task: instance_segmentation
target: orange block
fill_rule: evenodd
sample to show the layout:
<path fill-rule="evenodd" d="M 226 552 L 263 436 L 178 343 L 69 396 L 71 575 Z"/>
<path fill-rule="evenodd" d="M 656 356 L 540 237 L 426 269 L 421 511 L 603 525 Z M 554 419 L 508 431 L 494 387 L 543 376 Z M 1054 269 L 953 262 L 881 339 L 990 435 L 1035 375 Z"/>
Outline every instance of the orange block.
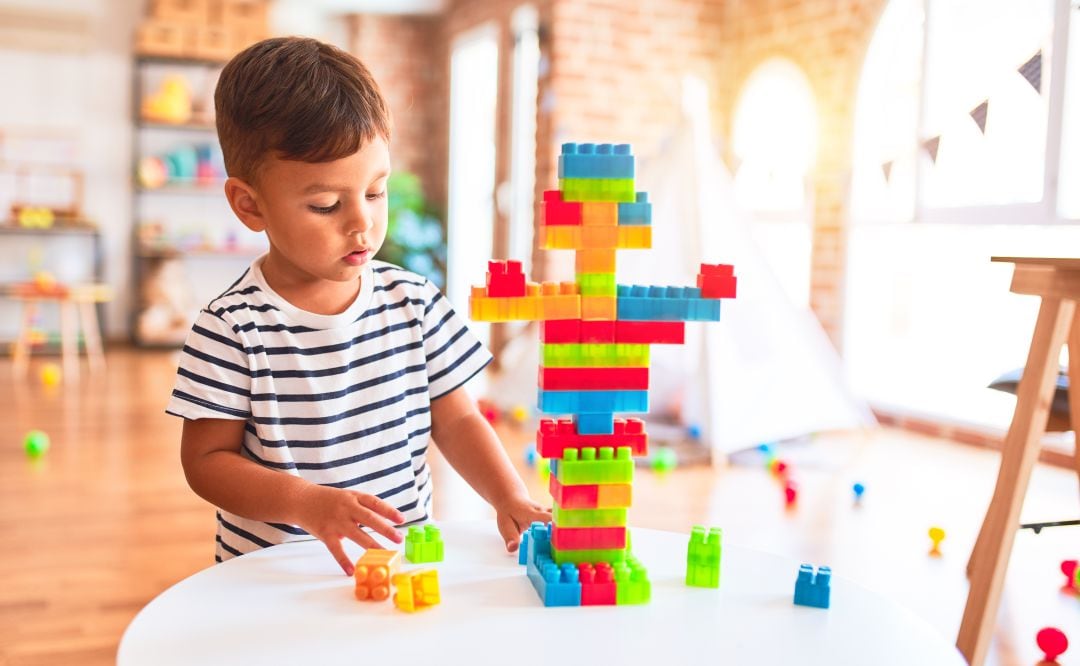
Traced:
<path fill-rule="evenodd" d="M 620 230 L 624 227 L 614 226 L 580 226 L 581 236 L 581 242 L 579 247 L 583 249 L 613 249 L 617 247 L 620 235 Z"/>
<path fill-rule="evenodd" d="M 579 274 L 584 273 L 614 273 L 616 270 L 616 249 L 583 249 L 576 252 L 575 263 L 575 272 Z"/>
<path fill-rule="evenodd" d="M 618 229 L 617 247 L 621 249 L 647 249 L 652 247 L 652 227 L 648 225 L 620 225 Z"/>
<path fill-rule="evenodd" d="M 618 202 L 582 202 L 582 226 L 616 226 L 618 223 Z"/>
<path fill-rule="evenodd" d="M 390 597 L 390 590 L 391 578 L 398 568 L 400 561 L 400 552 L 395 550 L 375 549 L 368 549 L 357 561 L 355 565 L 354 577 L 356 582 L 355 595 L 358 600 L 384 601 Z"/>
<path fill-rule="evenodd" d="M 581 296 L 581 319 L 604 320 L 615 320 L 617 315 L 617 298 L 612 296 Z"/>

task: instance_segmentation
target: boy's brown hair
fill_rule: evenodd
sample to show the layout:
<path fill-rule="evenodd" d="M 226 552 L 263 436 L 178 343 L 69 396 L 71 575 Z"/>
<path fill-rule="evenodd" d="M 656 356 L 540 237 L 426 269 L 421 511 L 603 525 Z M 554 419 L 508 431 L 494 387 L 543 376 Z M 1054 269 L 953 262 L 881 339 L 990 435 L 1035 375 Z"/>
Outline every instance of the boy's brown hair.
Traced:
<path fill-rule="evenodd" d="M 215 91 L 216 126 L 228 175 L 253 183 L 264 158 L 273 151 L 282 159 L 312 162 L 330 161 L 353 154 L 366 142 L 378 136 L 390 141 L 390 116 L 388 108 L 371 73 L 356 57 L 333 46 L 311 38 L 281 37 L 258 42 L 236 55 L 223 69 Z"/>

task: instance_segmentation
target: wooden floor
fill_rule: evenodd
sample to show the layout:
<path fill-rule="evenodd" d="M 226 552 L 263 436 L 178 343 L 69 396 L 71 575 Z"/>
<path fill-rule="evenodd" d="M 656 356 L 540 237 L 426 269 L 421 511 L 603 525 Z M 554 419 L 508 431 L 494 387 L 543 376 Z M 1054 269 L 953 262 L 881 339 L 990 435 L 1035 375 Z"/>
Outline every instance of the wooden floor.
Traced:
<path fill-rule="evenodd" d="M 122 632 L 140 608 L 168 586 L 213 563 L 213 510 L 188 490 L 178 460 L 179 421 L 162 412 L 173 381 L 174 357 L 166 352 L 143 353 L 123 349 L 110 351 L 108 375 L 49 391 L 35 380 L 19 385 L 12 380 L 9 360 L 0 360 L 0 572 L 0 664 L 111 664 Z M 631 525 L 687 532 L 694 523 L 723 526 L 726 541 L 833 567 L 834 571 L 906 606 L 953 639 L 967 592 L 963 569 L 994 482 L 998 454 L 887 429 L 859 433 L 821 436 L 783 448 L 780 454 L 792 464 L 801 494 L 796 510 L 785 511 L 780 490 L 764 469 L 759 454 L 746 455 L 727 466 L 682 468 L 663 478 L 644 471 L 636 482 Z M 1017 539 L 991 665 L 1034 665 L 1039 659 L 1033 634 L 1044 625 L 1060 626 L 1075 643 L 1062 662 L 1080 664 L 1080 600 L 1060 594 L 1060 560 L 1080 557 L 1080 528 L 1059 528 L 1035 535 L 1025 530 Z M 1040 466 L 1035 472 L 1023 519 L 1054 520 L 1080 516 L 1076 476 L 1064 470 Z M 465 519 L 488 515 L 488 509 L 435 455 L 437 519 Z M 524 463 L 523 449 L 530 434 L 511 430 L 503 438 L 536 497 L 547 498 L 545 484 Z M 34 427 L 50 433 L 53 447 L 41 460 L 29 460 L 20 448 L 23 434 Z M 941 558 L 928 558 L 927 528 L 938 523 L 948 531 Z M 861 506 L 854 506 L 850 487 L 857 480 L 868 488 Z"/>

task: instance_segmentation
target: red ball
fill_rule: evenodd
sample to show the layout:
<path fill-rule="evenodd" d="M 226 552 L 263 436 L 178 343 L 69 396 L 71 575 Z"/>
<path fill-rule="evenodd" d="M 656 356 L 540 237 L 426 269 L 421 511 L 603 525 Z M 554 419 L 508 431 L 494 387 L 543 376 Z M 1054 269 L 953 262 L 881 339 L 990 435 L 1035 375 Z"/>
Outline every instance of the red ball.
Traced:
<path fill-rule="evenodd" d="M 785 486 L 784 490 L 785 496 L 785 501 L 788 506 L 792 505 L 796 502 L 797 496 L 797 489 L 794 484 L 789 482 Z"/>
<path fill-rule="evenodd" d="M 1061 630 L 1051 627 L 1041 629 L 1037 634 L 1036 641 L 1038 646 L 1045 654 L 1045 661 L 1055 661 L 1057 657 L 1066 651 L 1068 647 L 1068 641 L 1066 636 Z"/>

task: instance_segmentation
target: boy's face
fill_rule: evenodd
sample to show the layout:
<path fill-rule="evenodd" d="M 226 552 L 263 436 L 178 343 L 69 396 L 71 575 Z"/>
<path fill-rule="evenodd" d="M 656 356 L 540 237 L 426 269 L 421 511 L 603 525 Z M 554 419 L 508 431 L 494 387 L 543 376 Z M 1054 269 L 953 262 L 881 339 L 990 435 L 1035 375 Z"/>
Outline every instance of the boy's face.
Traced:
<path fill-rule="evenodd" d="M 279 281 L 296 286 L 314 286 L 355 281 L 363 268 L 379 250 L 385 238 L 387 223 L 387 198 L 386 185 L 390 170 L 388 147 L 383 138 L 374 138 L 353 154 L 331 162 L 317 163 L 284 160 L 270 155 L 263 164 L 256 184 L 238 183 L 226 188 L 231 204 L 245 225 L 256 231 L 266 231 L 271 247 L 263 272 L 272 269 Z"/>

